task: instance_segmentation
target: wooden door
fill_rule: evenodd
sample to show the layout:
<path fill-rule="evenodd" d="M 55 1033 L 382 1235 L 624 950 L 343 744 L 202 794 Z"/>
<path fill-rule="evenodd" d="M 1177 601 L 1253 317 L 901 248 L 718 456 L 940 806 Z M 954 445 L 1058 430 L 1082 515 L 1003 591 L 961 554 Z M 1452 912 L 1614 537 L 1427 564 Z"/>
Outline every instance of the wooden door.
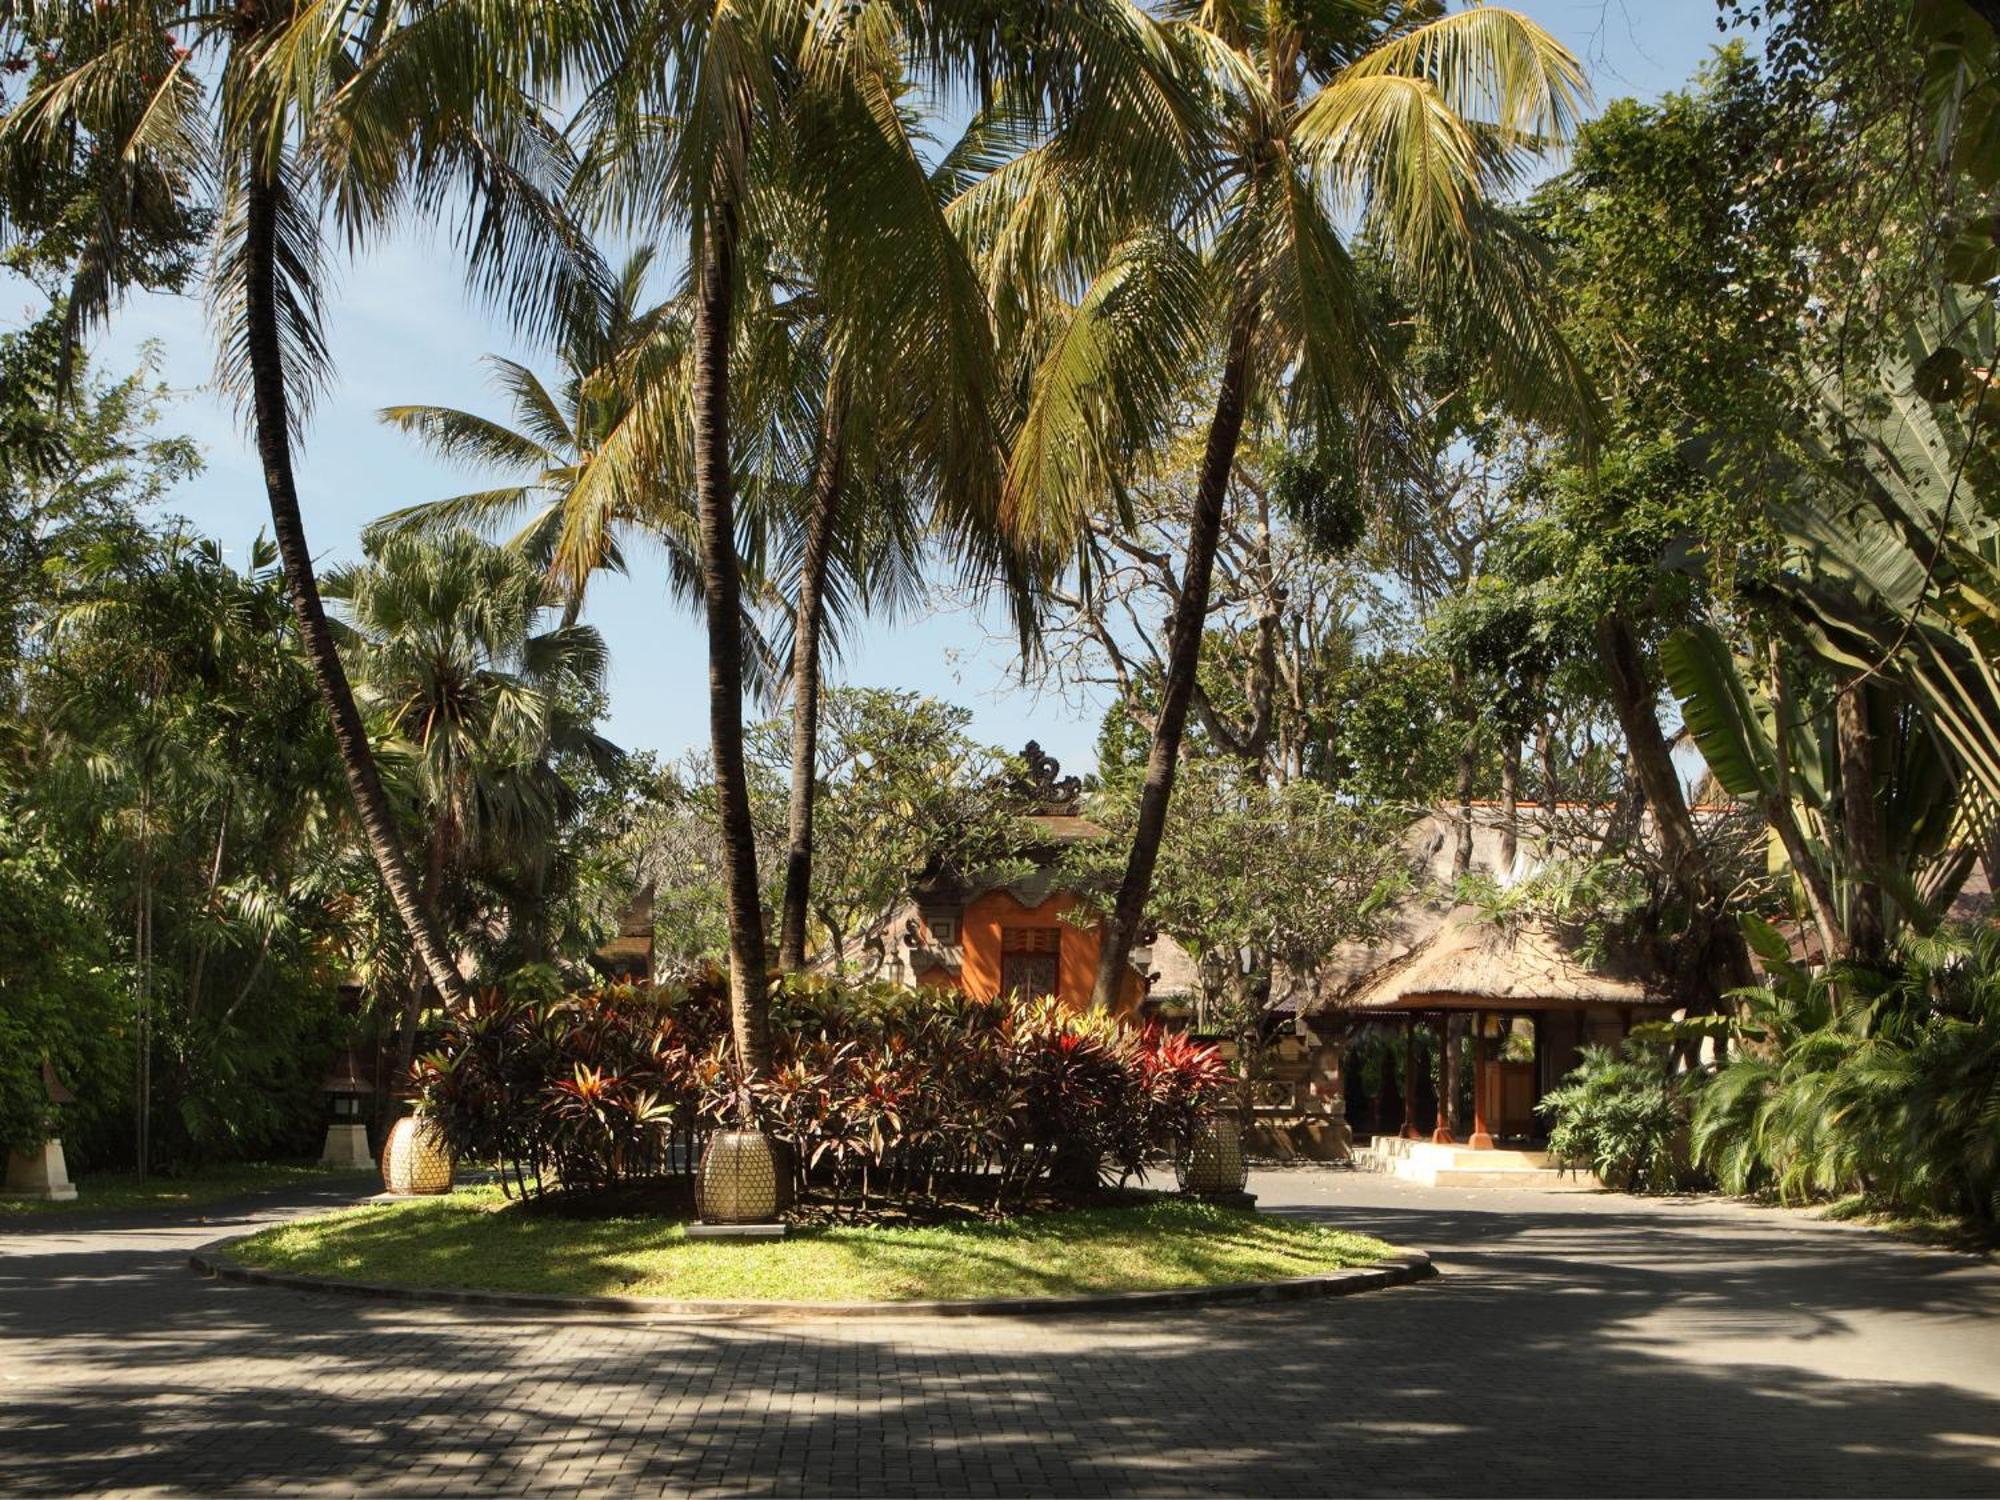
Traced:
<path fill-rule="evenodd" d="M 1002 933 L 1001 990 L 1003 995 L 1015 994 L 1032 999 L 1060 995 L 1060 928 L 1051 926 L 1005 928 Z"/>

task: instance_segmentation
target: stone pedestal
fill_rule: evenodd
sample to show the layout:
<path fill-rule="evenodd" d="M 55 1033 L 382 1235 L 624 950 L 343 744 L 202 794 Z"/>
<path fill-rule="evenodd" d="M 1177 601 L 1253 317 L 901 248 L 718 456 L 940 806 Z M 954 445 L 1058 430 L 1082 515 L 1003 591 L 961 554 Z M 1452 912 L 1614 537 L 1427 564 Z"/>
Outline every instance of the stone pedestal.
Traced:
<path fill-rule="evenodd" d="M 367 1127 L 364 1123 L 342 1123 L 329 1124 L 320 1164 L 331 1167 L 357 1169 L 370 1169 L 376 1164 L 369 1146 Z"/>
<path fill-rule="evenodd" d="M 77 1198 L 77 1189 L 68 1177 L 63 1149 L 59 1140 L 51 1138 L 30 1151 L 9 1151 L 4 1190 L 4 1196 L 50 1201 L 68 1201 Z"/>
<path fill-rule="evenodd" d="M 741 1224 L 694 1222 L 686 1225 L 684 1232 L 689 1239 L 715 1238 L 720 1239 L 773 1240 L 785 1238 L 787 1226 L 782 1222 Z"/>

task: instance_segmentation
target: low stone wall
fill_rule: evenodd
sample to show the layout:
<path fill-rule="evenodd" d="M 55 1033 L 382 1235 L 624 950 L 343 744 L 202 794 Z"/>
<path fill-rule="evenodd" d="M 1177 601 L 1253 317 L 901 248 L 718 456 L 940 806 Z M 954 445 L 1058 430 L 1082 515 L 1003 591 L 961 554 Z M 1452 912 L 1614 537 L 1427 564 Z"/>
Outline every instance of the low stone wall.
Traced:
<path fill-rule="evenodd" d="M 1332 1118 L 1260 1117 L 1255 1119 L 1245 1139 L 1245 1151 L 1252 1157 L 1281 1161 L 1301 1159 L 1331 1163 L 1344 1163 L 1353 1160 L 1353 1134 L 1344 1120 Z"/>

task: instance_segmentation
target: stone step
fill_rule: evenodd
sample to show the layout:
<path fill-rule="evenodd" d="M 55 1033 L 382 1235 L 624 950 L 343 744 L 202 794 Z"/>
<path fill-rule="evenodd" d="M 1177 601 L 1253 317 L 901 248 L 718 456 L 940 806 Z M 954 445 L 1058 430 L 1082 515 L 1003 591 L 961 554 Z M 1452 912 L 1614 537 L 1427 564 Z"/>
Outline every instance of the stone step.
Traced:
<path fill-rule="evenodd" d="M 1427 1186 L 1473 1188 L 1509 1188 L 1542 1191 L 1589 1189 L 1599 1185 L 1590 1174 L 1567 1174 L 1556 1168 L 1547 1152 L 1509 1149 L 1477 1150 L 1464 1146 L 1394 1138 L 1377 1138 L 1355 1154 L 1357 1167 Z"/>
<path fill-rule="evenodd" d="M 1512 1148 L 1475 1149 L 1463 1144 L 1445 1145 L 1428 1141 L 1395 1140 L 1391 1143 L 1377 1139 L 1356 1154 L 1373 1162 L 1391 1165 L 1401 1162 L 1422 1162 L 1439 1166 L 1490 1169 L 1511 1166 L 1542 1168 L 1552 1166 L 1553 1162 L 1546 1151 Z"/>

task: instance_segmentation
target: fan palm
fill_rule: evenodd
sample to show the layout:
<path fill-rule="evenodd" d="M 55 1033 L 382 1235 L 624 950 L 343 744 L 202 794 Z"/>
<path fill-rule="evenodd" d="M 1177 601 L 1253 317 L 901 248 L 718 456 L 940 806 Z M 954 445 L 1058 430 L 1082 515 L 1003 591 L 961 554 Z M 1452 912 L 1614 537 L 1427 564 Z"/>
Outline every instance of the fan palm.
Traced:
<path fill-rule="evenodd" d="M 1805 433 L 1806 458 L 1775 514 L 1789 546 L 1788 567 L 1776 585 L 1817 652 L 1833 665 L 1864 680 L 1880 672 L 1903 686 L 1924 710 L 1964 779 L 1977 786 L 1990 804 L 2000 802 L 2000 525 L 1992 518 L 1980 448 L 1981 403 L 1990 401 L 1984 380 L 1968 375 L 1949 389 L 1932 384 L 1942 355 L 1973 364 L 1948 343 L 1926 358 L 1933 331 L 1914 324 L 1903 330 L 1903 348 L 1888 350 L 1871 373 L 1873 390 L 1848 391 L 1826 376 L 1815 393 L 1821 407 L 1820 429 Z M 1976 306 L 1954 318 L 1983 368 L 1991 372 L 1995 345 L 1991 310 Z"/>
<path fill-rule="evenodd" d="M 321 308 L 323 205 L 330 199 L 351 239 L 359 239 L 408 206 L 431 212 L 469 192 L 465 237 L 476 282 L 524 319 L 564 304 L 578 280 L 574 243 L 547 205 L 565 167 L 555 139 L 516 82 L 538 58 L 536 45 L 587 11 L 559 4 L 536 7 L 533 26 L 494 27 L 478 0 L 417 6 L 386 0 L 244 6 L 225 0 L 112 0 L 88 8 L 47 0 L 19 0 L 6 15 L 42 37 L 61 59 L 0 128 L 0 141 L 19 170 L 59 169 L 78 130 L 100 137 L 121 157 L 183 195 L 216 203 L 217 237 L 208 285 L 220 338 L 219 375 L 249 416 L 281 559 L 303 643 L 329 714 L 365 840 L 422 962 L 443 995 L 462 1001 L 465 989 L 404 848 L 320 599 L 293 472 L 293 434 L 330 372 Z M 105 243 L 87 248 L 91 264 L 120 267 L 119 241 L 135 227 L 110 213 L 92 226 Z M 521 55 L 499 58 L 501 42 Z"/>
<path fill-rule="evenodd" d="M 518 551 L 487 545 L 463 531 L 439 537 L 394 535 L 380 541 L 368 563 L 329 570 L 323 592 L 342 612 L 331 626 L 346 657 L 354 662 L 360 700 L 407 774 L 429 897 L 451 926 L 454 951 L 470 947 L 481 915 L 491 915 L 473 880 L 480 867 L 521 869 L 531 877 L 554 849 L 557 831 L 574 815 L 576 798 L 558 763 L 581 757 L 607 769 L 619 753 L 592 731 L 583 706 L 602 690 L 606 656 L 595 629 L 566 621 L 544 630 L 540 618 L 550 599 L 542 567 Z M 415 990 L 403 1025 L 404 1066 L 414 1028 Z"/>
<path fill-rule="evenodd" d="M 1225 495 L 1244 428 L 1282 407 L 1292 430 L 1338 432 L 1337 412 L 1369 383 L 1375 344 L 1347 239 L 1355 231 L 1376 243 L 1416 305 L 1485 357 L 1495 386 L 1524 410 L 1573 422 L 1587 417 L 1580 374 L 1536 294 L 1536 255 L 1495 197 L 1573 127 L 1587 92 L 1575 60 L 1539 27 L 1513 12 L 1481 5 L 1446 15 L 1426 0 L 1303 7 L 1186 0 L 1166 8 L 1174 40 L 1206 104 L 1204 129 L 1176 181 L 1162 175 L 1150 200 L 1130 182 L 1103 183 L 1100 156 L 1054 134 L 967 192 L 956 212 L 984 253 L 1003 325 L 1018 330 L 1028 372 L 1002 500 L 1006 516 L 1022 530 L 1067 545 L 1091 510 L 1115 495 L 1136 457 L 1163 433 L 1188 369 L 1209 363 L 1217 385 L 1186 529 L 1186 561 L 1170 627 L 1165 676 L 1129 859 L 1101 950 L 1094 1002 L 1115 1002 L 1148 897 L 1195 679 Z"/>

